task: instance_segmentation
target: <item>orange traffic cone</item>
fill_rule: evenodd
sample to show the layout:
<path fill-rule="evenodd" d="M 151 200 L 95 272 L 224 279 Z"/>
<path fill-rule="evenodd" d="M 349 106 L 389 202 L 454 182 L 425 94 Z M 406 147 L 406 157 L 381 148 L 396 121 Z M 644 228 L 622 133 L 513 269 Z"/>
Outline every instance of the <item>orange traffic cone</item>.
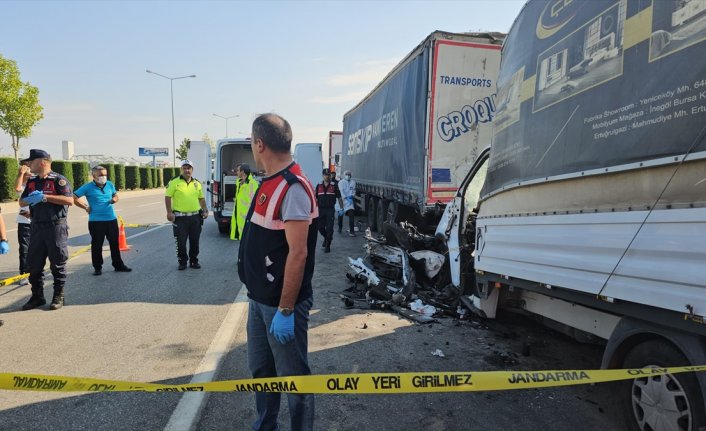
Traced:
<path fill-rule="evenodd" d="M 125 231 L 124 227 L 124 223 L 120 223 L 119 230 L 119 250 L 122 251 L 126 251 L 130 250 L 130 246 L 127 243 Z"/>

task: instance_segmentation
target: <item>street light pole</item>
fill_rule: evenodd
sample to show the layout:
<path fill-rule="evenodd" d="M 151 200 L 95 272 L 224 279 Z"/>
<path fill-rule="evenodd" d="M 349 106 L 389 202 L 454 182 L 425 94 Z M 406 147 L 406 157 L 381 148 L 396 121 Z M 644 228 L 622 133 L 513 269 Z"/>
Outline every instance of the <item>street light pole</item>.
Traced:
<path fill-rule="evenodd" d="M 176 155 L 175 132 L 174 109 L 173 86 L 173 81 L 178 79 L 191 78 L 196 78 L 196 75 L 191 75 L 176 77 L 169 77 L 153 71 L 147 69 L 146 72 L 152 74 L 162 77 L 166 79 L 170 80 L 170 88 L 171 106 L 172 124 L 173 146 L 173 163 L 176 167 Z"/>
<path fill-rule="evenodd" d="M 215 116 L 224 119 L 226 123 L 226 131 L 225 138 L 229 137 L 228 136 L 228 121 L 229 119 L 239 117 L 239 115 L 227 116 L 229 117 L 222 116 L 214 113 L 213 116 Z"/>

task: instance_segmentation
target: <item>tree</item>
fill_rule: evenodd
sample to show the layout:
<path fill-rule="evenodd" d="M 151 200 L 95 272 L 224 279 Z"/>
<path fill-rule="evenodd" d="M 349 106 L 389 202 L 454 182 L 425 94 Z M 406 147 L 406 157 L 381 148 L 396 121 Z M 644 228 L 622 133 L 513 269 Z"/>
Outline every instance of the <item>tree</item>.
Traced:
<path fill-rule="evenodd" d="M 0 128 L 12 137 L 12 145 L 15 155 L 15 159 L 19 160 L 20 139 L 29 137 L 33 128 L 43 117 L 43 109 L 39 102 L 39 89 L 26 82 L 21 82 L 19 68 L 14 60 L 7 59 L 0 55 Z"/>
<path fill-rule="evenodd" d="M 180 145 L 176 150 L 176 154 L 178 159 L 182 160 L 187 159 L 188 155 L 188 151 L 190 147 L 190 139 L 188 138 L 184 138 L 181 143 Z"/>

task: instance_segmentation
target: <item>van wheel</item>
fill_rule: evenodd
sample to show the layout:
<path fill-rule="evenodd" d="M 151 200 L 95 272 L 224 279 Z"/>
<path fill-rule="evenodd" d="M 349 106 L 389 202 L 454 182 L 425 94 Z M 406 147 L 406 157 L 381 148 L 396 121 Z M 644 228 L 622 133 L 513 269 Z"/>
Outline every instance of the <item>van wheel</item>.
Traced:
<path fill-rule="evenodd" d="M 369 197 L 367 201 L 367 223 L 370 228 L 372 232 L 377 232 L 378 230 L 376 210 L 377 210 L 377 198 Z"/>
<path fill-rule="evenodd" d="M 694 372 L 662 375 L 647 376 L 621 382 L 620 397 L 628 424 L 631 429 L 640 431 L 655 430 L 674 430 L 695 431 L 706 425 L 703 398 Z M 638 345 L 629 352 L 623 363 L 623 368 L 650 368 L 691 365 L 685 356 L 670 343 L 659 340 L 650 340 Z"/>
<path fill-rule="evenodd" d="M 376 199 L 377 203 L 377 208 L 376 215 L 378 231 L 383 232 L 383 225 L 387 218 L 387 213 L 388 201 L 383 199 Z"/>
<path fill-rule="evenodd" d="M 226 223 L 218 223 L 217 222 L 218 226 L 219 233 L 224 234 L 229 234 L 230 232 L 230 222 Z"/>

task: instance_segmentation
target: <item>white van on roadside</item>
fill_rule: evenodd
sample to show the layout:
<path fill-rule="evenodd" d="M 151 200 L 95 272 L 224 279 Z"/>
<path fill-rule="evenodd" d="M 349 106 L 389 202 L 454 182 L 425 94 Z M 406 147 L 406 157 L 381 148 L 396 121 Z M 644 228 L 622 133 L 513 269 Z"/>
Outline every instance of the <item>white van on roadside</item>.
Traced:
<path fill-rule="evenodd" d="M 245 163 L 250 166 L 254 174 L 256 170 L 254 158 L 252 152 L 250 138 L 225 138 L 217 141 L 215 159 L 215 168 L 210 189 L 212 198 L 213 213 L 220 233 L 230 233 L 230 223 L 234 208 L 235 189 L 237 178 L 235 171 L 237 165 Z"/>

